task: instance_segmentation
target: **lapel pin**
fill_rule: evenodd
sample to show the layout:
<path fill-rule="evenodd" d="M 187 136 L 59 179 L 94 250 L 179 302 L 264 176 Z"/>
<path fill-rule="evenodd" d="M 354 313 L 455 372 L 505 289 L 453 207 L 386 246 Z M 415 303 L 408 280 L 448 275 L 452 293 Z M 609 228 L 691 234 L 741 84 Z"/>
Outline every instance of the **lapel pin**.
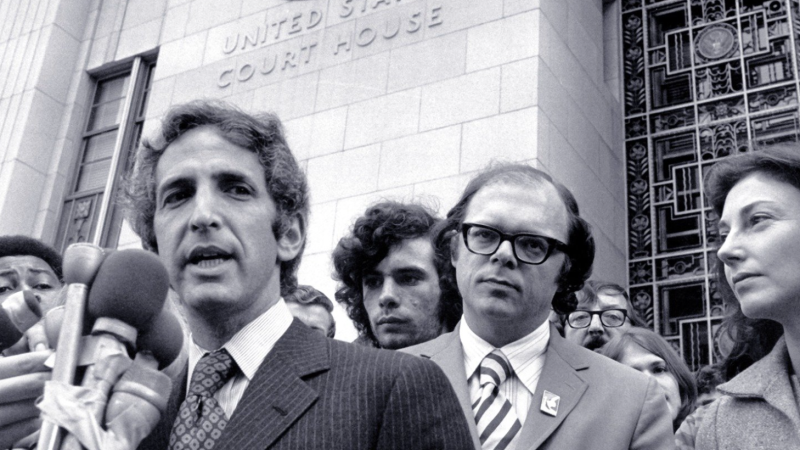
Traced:
<path fill-rule="evenodd" d="M 540 410 L 544 413 L 554 417 L 557 415 L 558 408 L 560 401 L 560 397 L 557 395 L 544 389 Z"/>

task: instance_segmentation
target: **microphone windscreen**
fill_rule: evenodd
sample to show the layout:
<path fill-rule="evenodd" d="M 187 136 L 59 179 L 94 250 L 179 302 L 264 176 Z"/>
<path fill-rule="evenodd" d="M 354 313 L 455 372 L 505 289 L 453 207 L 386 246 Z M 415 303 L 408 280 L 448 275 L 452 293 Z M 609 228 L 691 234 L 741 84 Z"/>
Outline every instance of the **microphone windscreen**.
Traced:
<path fill-rule="evenodd" d="M 97 273 L 88 296 L 87 311 L 93 318 L 106 317 L 120 320 L 139 330 L 147 327 L 151 321 L 163 308 L 169 285 L 167 271 L 155 254 L 142 250 L 129 249 L 117 251 L 106 257 Z"/>
<path fill-rule="evenodd" d="M 63 260 L 63 271 L 65 284 L 83 284 L 89 286 L 92 282 L 105 257 L 105 253 L 102 248 L 86 243 L 77 243 L 71 245 L 65 250 Z"/>
<path fill-rule="evenodd" d="M 162 369 L 170 365 L 179 355 L 182 349 L 184 336 L 182 328 L 178 320 L 173 313 L 165 307 L 156 318 L 150 328 L 145 332 L 140 335 L 137 341 L 137 351 L 150 351 L 159 363 L 159 369 Z"/>
<path fill-rule="evenodd" d="M 12 346 L 22 338 L 23 334 L 9 316 L 7 312 L 2 308 L 0 308 L 0 352 Z"/>

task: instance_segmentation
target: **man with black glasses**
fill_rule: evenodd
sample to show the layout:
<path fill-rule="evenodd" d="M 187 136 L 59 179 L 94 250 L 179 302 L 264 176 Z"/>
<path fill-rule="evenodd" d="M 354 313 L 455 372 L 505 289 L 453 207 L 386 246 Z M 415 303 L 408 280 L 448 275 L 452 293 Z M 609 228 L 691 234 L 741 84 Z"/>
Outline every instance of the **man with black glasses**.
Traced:
<path fill-rule="evenodd" d="M 624 288 L 612 282 L 590 280 L 576 295 L 578 299 L 577 309 L 564 317 L 564 337 L 569 341 L 595 351 L 600 352 L 610 340 L 622 334 L 632 326 L 647 326 L 634 309 Z"/>
<path fill-rule="evenodd" d="M 646 376 L 569 342 L 550 329 L 548 317 L 551 307 L 563 314 L 570 312 L 570 295 L 581 288 L 591 272 L 595 246 L 587 223 L 580 217 L 577 203 L 569 190 L 544 173 L 526 165 L 512 164 L 494 166 L 472 179 L 458 201 L 435 231 L 435 250 L 451 262 L 451 268 L 443 273 L 446 282 L 456 284 L 463 300 L 463 316 L 454 331 L 404 351 L 431 359 L 440 365 L 454 387 L 470 427 L 475 449 L 589 448 L 616 449 L 666 449 L 674 447 L 671 426 L 664 394 Z"/>

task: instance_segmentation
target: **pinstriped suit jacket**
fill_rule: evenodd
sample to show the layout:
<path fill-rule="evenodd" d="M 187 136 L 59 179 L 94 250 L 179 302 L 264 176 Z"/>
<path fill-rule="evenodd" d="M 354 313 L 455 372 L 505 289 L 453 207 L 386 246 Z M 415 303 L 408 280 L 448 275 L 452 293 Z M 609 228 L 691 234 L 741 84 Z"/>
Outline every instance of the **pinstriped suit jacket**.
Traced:
<path fill-rule="evenodd" d="M 366 348 L 328 339 L 309 329 L 296 319 L 267 356 L 249 385 L 214 449 L 338 449 L 347 450 L 370 449 L 446 449 L 461 450 L 473 448 L 470 432 L 456 396 L 446 377 L 435 363 L 401 353 Z M 140 446 L 139 450 L 166 450 L 172 425 L 185 394 L 187 374 L 185 368 L 179 382 L 175 382 L 167 412 L 155 430 Z"/>

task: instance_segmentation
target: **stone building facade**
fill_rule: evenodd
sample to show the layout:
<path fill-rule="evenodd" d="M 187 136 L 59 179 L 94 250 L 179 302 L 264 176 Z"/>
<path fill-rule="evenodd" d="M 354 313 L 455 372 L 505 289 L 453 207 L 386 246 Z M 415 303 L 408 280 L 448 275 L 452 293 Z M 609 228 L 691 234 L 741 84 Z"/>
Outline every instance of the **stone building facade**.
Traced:
<path fill-rule="evenodd" d="M 75 241 L 89 241 L 111 247 L 138 246 L 138 241 L 122 220 L 113 198 L 139 137 L 153 131 L 168 106 L 200 97 L 224 99 L 250 111 L 274 110 L 285 123 L 289 143 L 309 177 L 312 203 L 308 243 L 298 279 L 334 295 L 330 252 L 367 205 L 383 198 L 423 201 L 445 213 L 474 173 L 493 160 L 522 161 L 547 171 L 572 189 L 595 232 L 598 248 L 595 276 L 626 284 L 629 273 L 623 113 L 622 23 L 625 18 L 620 1 L 582 0 L 31 0 L 0 2 L 0 234 L 30 234 L 62 248 Z M 343 339 L 353 338 L 344 326 Z"/>

